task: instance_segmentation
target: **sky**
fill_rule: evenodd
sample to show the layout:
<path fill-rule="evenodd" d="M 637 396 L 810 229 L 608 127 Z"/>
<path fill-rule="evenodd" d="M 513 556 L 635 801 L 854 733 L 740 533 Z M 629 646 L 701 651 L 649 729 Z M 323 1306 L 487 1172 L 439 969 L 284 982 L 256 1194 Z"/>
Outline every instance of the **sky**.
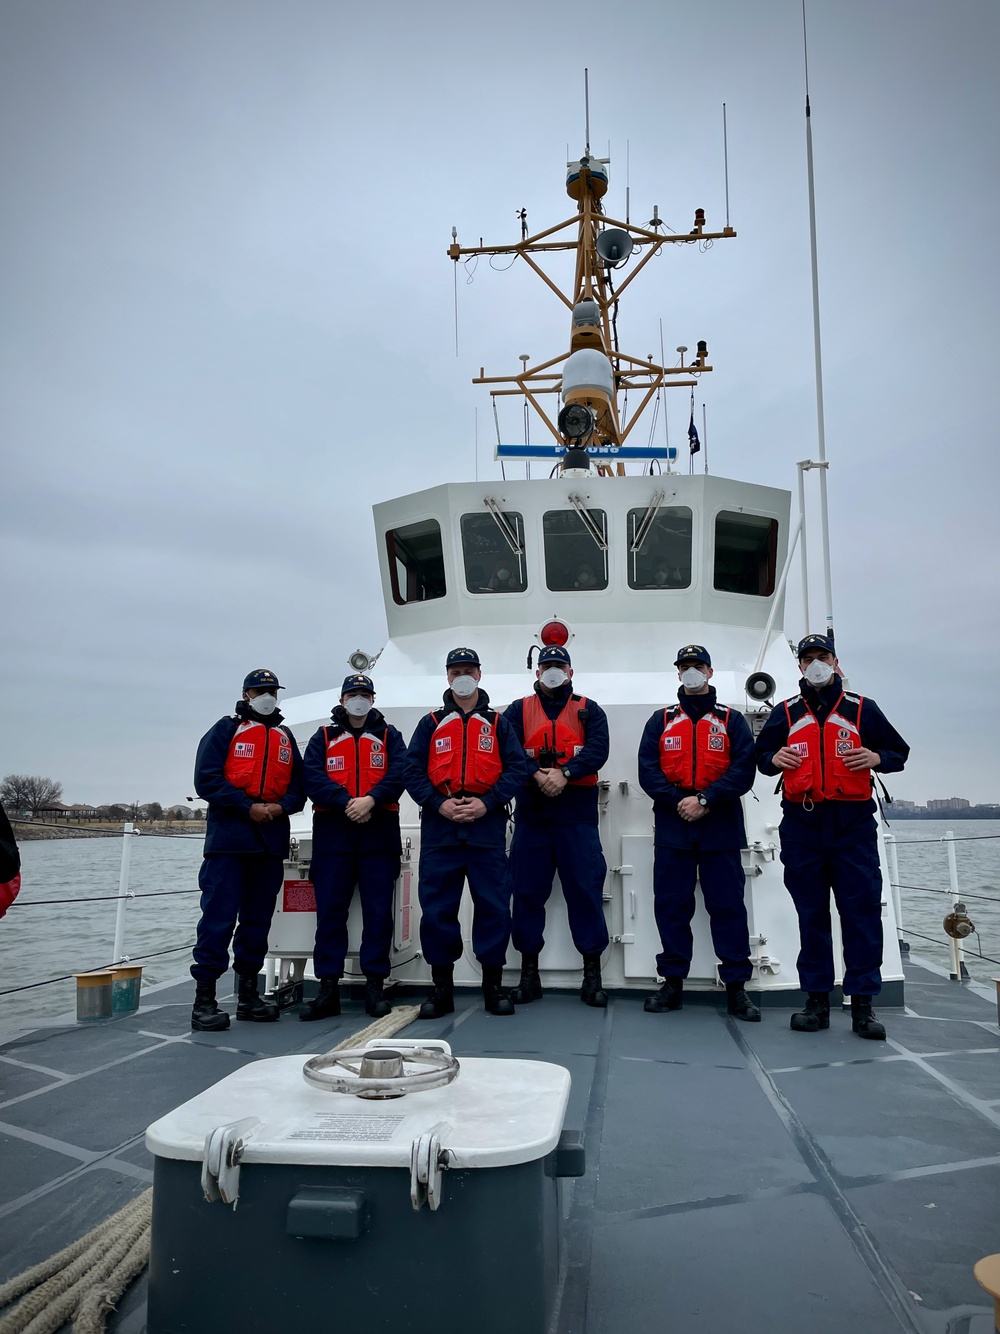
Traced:
<path fill-rule="evenodd" d="M 60 779 L 66 801 L 184 800 L 198 737 L 233 704 L 248 668 L 269 665 L 295 695 L 339 684 L 352 648 L 378 649 L 386 638 L 370 506 L 423 486 L 495 475 L 488 396 L 469 382 L 482 364 L 499 375 L 564 349 L 565 313 L 525 269 L 458 271 L 459 354 L 456 358 L 451 226 L 463 242 L 516 240 L 521 206 L 533 230 L 570 215 L 564 164 L 583 150 L 583 67 L 590 68 L 592 147 L 612 157 L 608 212 L 623 211 L 626 158 L 633 220 L 659 214 L 678 231 L 703 207 L 713 228 L 726 220 L 721 104 L 727 106 L 730 215 L 739 237 L 707 250 L 673 246 L 621 319 L 622 346 L 642 355 L 666 347 L 706 338 L 715 371 L 705 389 L 711 471 L 795 490 L 795 462 L 816 454 L 800 0 L 525 4 L 221 0 L 5 0 L 0 7 L 0 284 L 0 589 L 0 657 L 10 699 L 0 769 Z M 996 414 L 1000 80 L 1000 7 L 992 0 L 807 0 L 836 634 L 853 687 L 876 699 L 913 748 L 893 795 L 1000 801 Z M 792 581 L 787 632 L 823 628 L 818 584 L 805 628 Z M 670 406 L 674 443 L 682 443 L 687 407 L 676 394 Z"/>

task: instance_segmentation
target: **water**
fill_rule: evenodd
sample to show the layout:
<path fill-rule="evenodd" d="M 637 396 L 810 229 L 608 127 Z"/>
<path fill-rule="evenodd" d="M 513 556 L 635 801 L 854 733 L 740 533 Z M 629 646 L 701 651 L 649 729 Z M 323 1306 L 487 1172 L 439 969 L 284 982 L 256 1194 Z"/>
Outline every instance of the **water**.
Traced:
<path fill-rule="evenodd" d="M 950 956 L 942 926 L 943 919 L 950 910 L 951 898 L 946 844 L 939 841 L 950 828 L 954 833 L 959 887 L 978 934 L 964 940 L 966 966 L 973 979 L 990 985 L 993 978 L 1000 975 L 1000 966 L 977 957 L 977 950 L 1000 961 L 1000 820 L 929 821 L 925 820 L 896 820 L 891 826 L 897 842 L 900 885 L 920 888 L 901 889 L 903 937 L 910 941 L 913 956 L 924 956 L 942 966 L 950 966 Z M 927 941 L 910 932 L 933 938 Z M 930 893 L 925 890 L 948 891 Z"/>
<path fill-rule="evenodd" d="M 122 851 L 121 837 L 30 841 L 21 844 L 22 888 L 18 899 L 0 922 L 0 990 L 107 964 L 113 960 L 117 902 L 73 903 L 50 907 L 22 906 L 59 899 L 117 895 Z M 198 914 L 197 874 L 201 859 L 202 837 L 155 837 L 146 835 L 132 838 L 129 890 L 137 893 L 172 890 L 195 891 L 166 897 L 129 900 L 126 911 L 125 952 L 133 958 L 181 946 L 178 951 L 142 961 L 144 984 L 175 979 L 187 972 Z M 25 1021 L 76 1012 L 75 983 L 72 979 L 17 994 L 0 996 L 0 1029 Z"/>
<path fill-rule="evenodd" d="M 116 902 L 78 903 L 47 908 L 21 905 L 58 899 L 117 894 L 122 842 L 120 838 L 28 842 L 21 846 L 23 890 L 17 903 L 0 922 L 0 990 L 105 964 L 113 959 Z M 940 839 L 950 826 L 959 840 L 956 847 L 960 887 L 979 934 L 965 941 L 967 966 L 974 979 L 989 984 L 1000 967 L 977 957 L 977 949 L 1000 960 L 1000 821 L 897 821 L 892 825 L 897 841 L 901 885 L 916 887 L 901 889 L 904 931 L 914 954 L 948 967 L 950 957 L 941 923 L 952 902 L 949 890 L 947 849 Z M 146 836 L 132 839 L 130 889 L 136 892 L 184 890 L 183 894 L 128 902 L 125 951 L 134 958 L 180 947 L 175 952 L 144 960 L 144 984 L 175 979 L 186 973 L 198 915 L 197 873 L 203 848 L 200 837 L 157 838 Z M 50 1018 L 75 1010 L 75 982 L 69 980 L 0 998 L 0 1028 L 38 1018 Z"/>

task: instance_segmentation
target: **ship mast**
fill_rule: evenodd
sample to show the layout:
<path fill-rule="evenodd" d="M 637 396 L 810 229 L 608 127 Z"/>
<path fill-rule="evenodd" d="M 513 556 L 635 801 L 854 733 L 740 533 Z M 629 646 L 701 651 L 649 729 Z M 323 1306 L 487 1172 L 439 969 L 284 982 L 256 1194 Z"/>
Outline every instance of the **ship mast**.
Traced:
<path fill-rule="evenodd" d="M 601 203 L 607 191 L 609 159 L 593 157 L 589 150 L 589 106 L 586 150 L 579 160 L 567 164 L 566 191 L 577 204 L 576 214 L 530 236 L 522 212 L 522 239 L 514 244 L 466 247 L 459 244 L 455 230 L 447 254 L 456 263 L 478 256 L 509 256 L 523 260 L 571 314 L 569 347 L 546 361 L 524 366 L 518 374 L 487 376 L 483 367 L 472 383 L 489 385 L 491 397 L 523 396 L 544 424 L 553 442 L 545 446 L 497 445 L 499 458 L 555 458 L 566 472 L 567 452 L 583 449 L 602 473 L 611 474 L 611 463 L 624 476 L 624 460 L 667 456 L 666 447 L 629 445 L 628 440 L 638 420 L 663 387 L 693 387 L 697 381 L 691 375 L 711 372 L 705 341 L 698 341 L 694 362 L 671 367 L 620 350 L 613 315 L 622 296 L 651 260 L 671 244 L 703 243 L 735 237 L 736 231 L 728 224 L 718 232 L 707 231 L 704 210 L 697 208 L 690 232 L 667 234 L 655 206 L 652 219 L 644 226 L 607 216 Z M 545 257 L 568 250 L 577 253 L 572 287 L 565 291 L 542 266 Z M 625 422 L 620 401 L 629 390 L 641 392 L 640 404 Z M 542 406 L 543 395 L 557 395 L 564 407 L 552 413 Z M 566 412 L 573 405 L 589 410 L 590 419 L 571 413 L 567 424 Z M 631 271 L 616 285 L 613 277 L 628 264 Z"/>

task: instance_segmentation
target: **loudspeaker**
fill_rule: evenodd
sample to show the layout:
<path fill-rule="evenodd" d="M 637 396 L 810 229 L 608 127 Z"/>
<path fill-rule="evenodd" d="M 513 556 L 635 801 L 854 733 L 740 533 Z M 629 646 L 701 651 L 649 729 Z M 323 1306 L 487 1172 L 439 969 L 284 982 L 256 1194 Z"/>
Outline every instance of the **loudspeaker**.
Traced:
<path fill-rule="evenodd" d="M 776 689 L 776 684 L 774 680 L 769 674 L 762 672 L 750 674 L 745 683 L 745 689 L 748 696 L 755 701 L 765 701 L 772 698 Z"/>
<path fill-rule="evenodd" d="M 616 266 L 629 258 L 633 248 L 633 242 L 629 233 L 622 229 L 609 229 L 602 232 L 599 236 L 596 243 L 597 252 L 603 263 L 607 266 Z"/>

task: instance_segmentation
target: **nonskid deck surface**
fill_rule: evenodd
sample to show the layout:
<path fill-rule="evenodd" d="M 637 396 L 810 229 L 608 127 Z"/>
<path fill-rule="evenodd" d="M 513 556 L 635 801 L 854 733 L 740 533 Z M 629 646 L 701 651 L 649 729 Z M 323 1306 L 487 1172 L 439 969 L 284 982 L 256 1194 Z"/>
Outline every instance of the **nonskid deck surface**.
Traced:
<path fill-rule="evenodd" d="M 829 1032 L 792 1034 L 782 1010 L 768 1009 L 760 1025 L 744 1025 L 705 1005 L 663 1015 L 645 1014 L 640 995 L 615 995 L 606 1011 L 587 1009 L 574 996 L 550 995 L 507 1019 L 487 1016 L 474 993 L 462 994 L 455 1015 L 407 1031 L 448 1038 L 456 1054 L 538 1058 L 566 1064 L 574 1082 L 566 1126 L 586 1130 L 588 1173 L 565 1184 L 564 1283 L 555 1334 L 616 1334 L 641 1330 L 896 1334 L 898 1330 L 979 1334 L 992 1329 L 991 1307 L 971 1275 L 975 1260 L 1000 1248 L 1000 1042 L 993 1005 L 965 988 L 911 964 L 905 1010 L 882 1010 L 890 1035 L 887 1044 L 864 1043 L 851 1033 L 848 1013 L 834 1012 Z M 275 1025 L 236 1024 L 219 1035 L 190 1033 L 190 983 L 156 993 L 137 1015 L 102 1026 L 45 1027 L 0 1045 L 0 1282 L 48 1256 L 115 1211 L 151 1183 L 151 1160 L 142 1143 L 145 1125 L 247 1062 L 282 1054 L 324 1051 L 368 1022 L 356 1001 L 337 1019 L 303 1026 L 290 1011 Z M 108 1327 L 129 1334 L 143 1330 L 145 1290 L 141 1282 L 126 1294 Z"/>

